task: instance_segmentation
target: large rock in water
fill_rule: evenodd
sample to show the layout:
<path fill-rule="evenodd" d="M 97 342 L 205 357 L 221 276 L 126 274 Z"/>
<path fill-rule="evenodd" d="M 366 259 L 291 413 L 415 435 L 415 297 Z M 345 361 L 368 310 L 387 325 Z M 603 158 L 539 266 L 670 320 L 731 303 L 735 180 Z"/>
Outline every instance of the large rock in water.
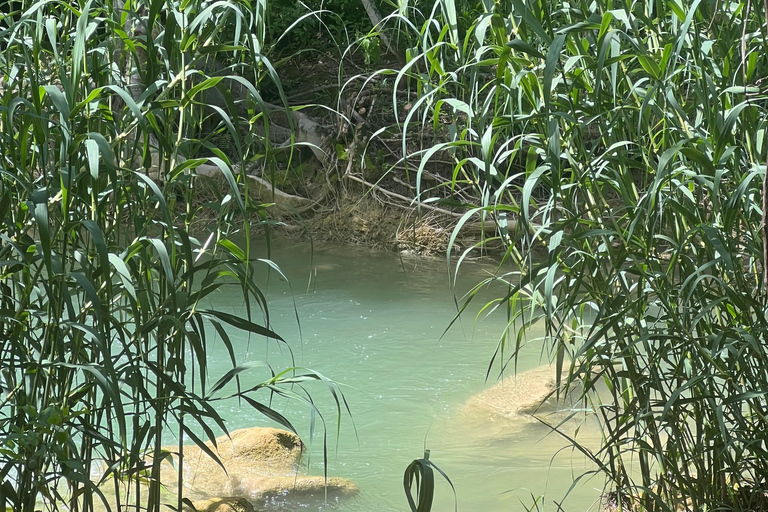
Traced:
<path fill-rule="evenodd" d="M 216 439 L 216 443 L 206 442 L 207 447 L 219 456 L 226 472 L 207 454 L 197 446 L 185 446 L 183 480 L 185 492 L 197 498 L 242 497 L 260 505 L 291 502 L 302 503 L 337 499 L 356 494 L 358 490 L 355 484 L 345 479 L 333 477 L 326 479 L 321 476 L 306 476 L 298 474 L 298 467 L 303 449 L 302 441 L 294 433 L 272 428 L 250 428 L 231 432 L 230 437 L 222 436 Z M 161 477 L 164 484 L 172 491 L 177 490 L 178 474 L 178 464 L 177 447 L 166 447 L 168 451 L 173 453 L 173 463 L 167 460 L 163 462 Z M 230 506 L 228 502 L 222 505 Z"/>
<path fill-rule="evenodd" d="M 546 365 L 506 377 L 492 387 L 469 399 L 466 404 L 467 408 L 484 410 L 509 418 L 527 416 L 535 412 L 551 395 L 555 389 L 556 383 L 556 371 L 554 366 Z"/>
<path fill-rule="evenodd" d="M 283 475 L 292 471 L 298 466 L 304 446 L 299 437 L 294 433 L 273 428 L 260 428 L 256 427 L 232 431 L 229 437 L 223 436 L 216 439 L 215 445 L 209 441 L 205 445 L 217 455 L 228 472 L 232 469 L 241 469 L 250 468 L 257 469 L 260 474 Z M 202 450 L 196 446 L 184 446 L 185 471 L 191 470 L 198 476 L 203 476 L 208 473 L 222 473 L 221 467 Z M 177 452 L 177 447 L 168 447 L 169 452 Z"/>

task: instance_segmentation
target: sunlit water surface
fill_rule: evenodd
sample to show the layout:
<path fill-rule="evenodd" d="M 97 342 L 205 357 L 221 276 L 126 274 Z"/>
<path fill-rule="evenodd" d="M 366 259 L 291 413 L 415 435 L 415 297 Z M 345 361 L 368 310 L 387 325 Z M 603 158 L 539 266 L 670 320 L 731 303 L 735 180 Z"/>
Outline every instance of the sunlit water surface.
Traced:
<path fill-rule="evenodd" d="M 431 451 L 430 459 L 453 480 L 459 511 L 523 511 L 538 501 L 539 510 L 555 510 L 577 477 L 593 468 L 561 438 L 536 421 L 517 421 L 465 410 L 466 399 L 496 383 L 498 363 L 486 382 L 488 366 L 506 322 L 502 312 L 477 321 L 475 315 L 480 305 L 504 292 L 502 288 L 484 292 L 470 310 L 444 334 L 456 314 L 445 259 L 403 258 L 395 254 L 343 247 L 316 247 L 311 252 L 308 244 L 281 243 L 272 247 L 271 256 L 288 278 L 287 282 L 264 264 L 260 284 L 268 300 L 271 327 L 288 341 L 296 365 L 315 370 L 341 384 L 353 417 L 342 416 L 340 438 L 336 439 L 336 408 L 332 397 L 321 383 L 308 389 L 327 421 L 328 475 L 351 479 L 361 488 L 358 496 L 338 504 L 302 504 L 303 510 L 403 511 L 408 509 L 403 489 L 403 471 L 413 459 L 422 457 L 425 447 Z M 267 360 L 276 370 L 291 366 L 291 356 L 285 346 L 232 331 L 231 335 L 239 361 Z M 569 512 L 594 508 L 601 482 L 584 478 L 577 483 L 561 506 Z M 230 430 L 254 426 L 275 425 L 245 405 L 229 404 L 220 409 Z M 279 399 L 272 405 L 293 422 L 303 439 L 309 443 L 310 415 L 306 406 Z M 490 264 L 465 264 L 456 290 L 462 293 L 495 270 Z M 322 474 L 323 435 L 318 422 L 304 473 Z M 210 344 L 209 356 L 211 376 L 220 376 L 232 366 L 221 341 Z M 236 288 L 226 289 L 216 297 L 215 308 L 243 315 L 246 309 Z M 433 511 L 454 511 L 454 498 L 450 486 L 440 479 Z M 532 343 L 520 358 L 518 372 L 542 364 L 541 343 Z M 244 388 L 265 379 L 263 371 L 242 375 Z M 586 421 L 578 439 L 596 439 L 595 427 Z M 543 416 L 545 420 L 558 421 L 560 416 Z M 564 427 L 573 430 L 573 421 Z"/>

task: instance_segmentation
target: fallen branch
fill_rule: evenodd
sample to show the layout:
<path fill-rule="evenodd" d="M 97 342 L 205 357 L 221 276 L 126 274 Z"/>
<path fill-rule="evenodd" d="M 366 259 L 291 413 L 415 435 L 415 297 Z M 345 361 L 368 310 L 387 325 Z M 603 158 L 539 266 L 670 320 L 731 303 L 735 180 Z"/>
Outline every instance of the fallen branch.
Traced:
<path fill-rule="evenodd" d="M 380 26 L 382 22 L 382 17 L 373 1 L 371 0 L 361 0 L 371 22 L 375 30 L 378 30 L 378 36 L 384 44 L 388 52 L 393 55 L 397 54 L 391 45 L 388 37 Z"/>
<path fill-rule="evenodd" d="M 398 178 L 393 176 L 392 180 L 399 184 L 404 186 L 412 190 L 416 190 L 416 187 Z"/>
<path fill-rule="evenodd" d="M 254 195 L 257 200 L 266 203 L 273 203 L 278 206 L 288 207 L 298 213 L 303 213 L 310 210 L 318 204 L 318 202 L 304 197 L 287 193 L 278 188 L 268 181 L 258 176 L 247 174 L 246 177 L 256 187 L 250 188 L 250 192 Z M 222 173 L 218 166 L 209 164 L 202 164 L 195 169 L 198 176 L 217 176 Z M 239 173 L 239 166 L 233 166 L 232 172 L 235 174 Z"/>
<path fill-rule="evenodd" d="M 277 205 L 288 206 L 295 209 L 299 214 L 309 210 L 319 202 L 304 197 L 287 193 L 281 190 L 266 180 L 260 177 L 247 174 L 246 178 L 257 186 L 256 192 L 257 196 L 264 202 L 272 202 Z"/>

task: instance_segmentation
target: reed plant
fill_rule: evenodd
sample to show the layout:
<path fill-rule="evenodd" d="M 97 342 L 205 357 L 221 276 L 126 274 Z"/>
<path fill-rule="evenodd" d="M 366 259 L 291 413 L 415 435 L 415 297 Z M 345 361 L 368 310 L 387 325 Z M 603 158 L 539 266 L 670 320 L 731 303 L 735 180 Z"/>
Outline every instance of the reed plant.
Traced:
<path fill-rule="evenodd" d="M 260 85 L 266 80 L 279 87 L 279 80 L 264 50 L 264 2 L 144 1 L 87 0 L 75 2 L 17 0 L 2 2 L 0 17 L 0 385 L 0 507 L 25 512 L 66 509 L 76 511 L 103 507 L 161 509 L 161 464 L 170 454 L 165 446 L 172 440 L 181 461 L 186 439 L 216 457 L 204 443 L 227 427 L 216 406 L 217 400 L 236 399 L 289 429 L 292 423 L 271 407 L 272 395 L 289 396 L 314 407 L 303 385 L 322 380 L 338 398 L 336 387 L 317 373 L 298 369 L 274 372 L 267 365 L 244 361 L 244 354 L 230 336 L 238 330 L 257 340 L 285 341 L 271 329 L 265 297 L 253 277 L 275 266 L 257 258 L 250 238 L 267 225 L 266 207 L 250 197 L 243 162 L 270 163 L 269 140 L 261 136 L 270 123 L 258 110 Z M 213 342 L 225 344 L 233 368 L 223 375 L 210 375 L 207 351 Z M 203 163 L 219 170 L 215 200 L 202 203 L 194 194 L 206 179 L 196 171 Z M 220 292 L 241 294 L 247 313 L 243 318 L 210 306 Z M 266 367 L 266 378 L 256 385 L 240 386 L 241 371 Z M 247 105 L 234 105 L 233 86 L 247 90 Z M 233 151 L 225 152 L 213 142 L 220 133 L 228 135 Z M 223 99 L 224 108 L 209 99 L 215 94 Z M 181 509 L 185 499 L 180 491 L 175 507 Z"/>
<path fill-rule="evenodd" d="M 502 246 L 504 255 L 496 273 L 459 301 L 460 312 L 491 282 L 503 282 L 508 292 L 483 306 L 483 312 L 502 310 L 508 315 L 508 328 L 501 336 L 489 373 L 513 368 L 535 325 L 545 325 L 544 344 L 563 381 L 580 393 L 581 405 L 599 420 L 604 436 L 599 450 L 589 450 L 561 426 L 553 425 L 595 464 L 615 502 L 637 510 L 765 510 L 768 487 L 768 343 L 765 238 L 764 227 L 768 54 L 767 7 L 759 0 L 724 2 L 716 0 L 628 2 L 613 0 L 482 0 L 482 11 L 466 30 L 458 22 L 459 0 L 441 0 L 419 18 L 404 9 L 395 15 L 408 60 L 395 76 L 399 84 L 418 93 L 411 110 L 401 113 L 405 159 L 418 180 L 419 200 L 464 212 L 452 238 L 452 244 L 465 223 L 478 218 L 496 226 L 496 236 L 486 239 L 479 247 Z M 438 158 L 453 161 L 452 178 L 443 182 L 440 195 L 426 189 L 420 178 L 431 161 Z M 443 136 L 407 152 L 406 138 L 427 126 Z M 472 186 L 478 201 L 457 200 L 453 191 Z M 448 259 L 455 273 L 476 247 Z"/>

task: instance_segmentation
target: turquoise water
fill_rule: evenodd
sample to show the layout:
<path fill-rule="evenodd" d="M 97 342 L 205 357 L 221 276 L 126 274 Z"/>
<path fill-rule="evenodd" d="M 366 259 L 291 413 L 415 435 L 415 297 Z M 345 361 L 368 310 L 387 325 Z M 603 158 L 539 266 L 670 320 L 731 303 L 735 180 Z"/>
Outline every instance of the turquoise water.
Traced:
<path fill-rule="evenodd" d="M 539 510 L 558 510 L 552 500 L 560 501 L 577 476 L 592 468 L 560 438 L 538 422 L 514 420 L 466 410 L 464 402 L 496 381 L 497 365 L 486 383 L 486 370 L 506 321 L 501 314 L 475 321 L 474 310 L 444 334 L 456 311 L 444 259 L 401 258 L 396 254 L 342 247 L 315 247 L 313 254 L 307 244 L 282 243 L 273 248 L 271 257 L 284 271 L 289 283 L 265 266 L 261 286 L 269 301 L 271 326 L 289 342 L 296 365 L 311 368 L 341 384 L 353 416 L 343 415 L 337 442 L 335 402 L 321 383 L 308 389 L 327 421 L 328 475 L 352 479 L 360 488 L 359 496 L 332 506 L 314 503 L 301 504 L 301 510 L 336 509 L 346 511 L 407 511 L 402 481 L 404 468 L 414 459 L 422 456 L 425 447 L 431 451 L 431 460 L 447 473 L 455 487 L 459 511 L 526 511 L 540 495 Z M 291 353 L 282 345 L 232 332 L 239 361 L 267 360 L 275 369 L 291 366 Z M 563 504 L 564 510 L 577 511 L 589 509 L 599 497 L 600 480 L 580 481 Z M 272 424 L 250 408 L 232 403 L 221 409 L 230 430 Z M 306 406 L 280 399 L 272 405 L 291 420 L 304 440 L 309 443 L 310 415 Z M 301 470 L 309 474 L 322 474 L 322 431 L 318 425 L 309 454 L 309 466 Z M 464 291 L 493 270 L 493 266 L 473 264 L 466 266 L 456 289 Z M 227 353 L 220 341 L 210 348 L 211 376 L 221 375 L 230 367 Z M 244 306 L 235 289 L 219 294 L 215 307 L 244 315 Z M 454 510 L 454 499 L 449 485 L 439 481 L 434 511 Z M 541 345 L 533 342 L 521 357 L 519 371 L 542 364 Z M 263 381 L 265 373 L 244 374 L 243 386 Z M 580 432 L 581 438 L 596 438 L 589 423 Z M 483 298 L 494 297 L 492 289 Z"/>

